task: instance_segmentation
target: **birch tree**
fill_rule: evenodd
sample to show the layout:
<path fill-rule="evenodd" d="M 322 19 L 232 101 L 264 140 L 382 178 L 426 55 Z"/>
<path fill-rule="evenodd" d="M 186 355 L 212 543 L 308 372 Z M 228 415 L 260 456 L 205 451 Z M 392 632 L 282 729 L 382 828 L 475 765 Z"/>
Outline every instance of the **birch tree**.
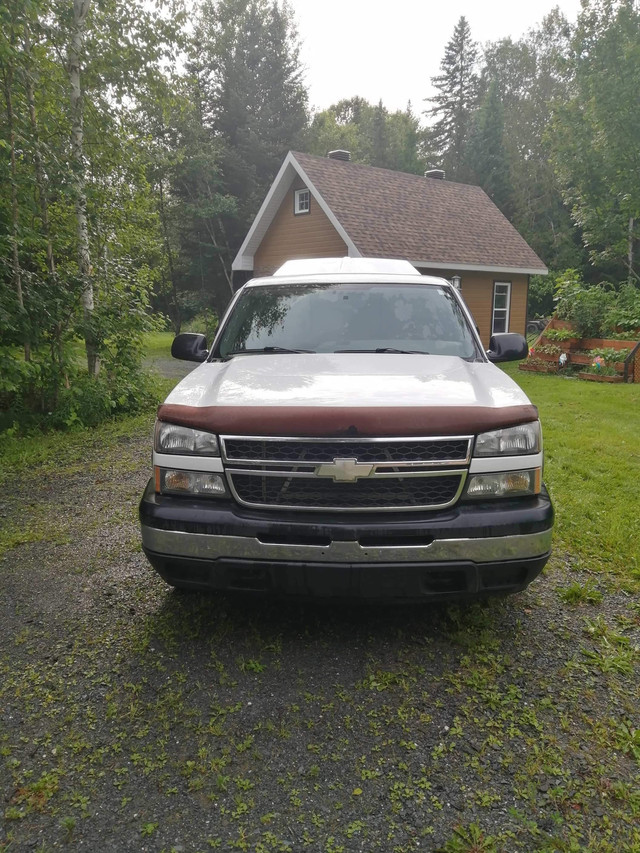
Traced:
<path fill-rule="evenodd" d="M 3 34 L 0 44 L 0 69 L 5 105 L 7 134 L 6 144 L 9 150 L 10 220 L 9 240 L 11 248 L 11 279 L 20 316 L 25 361 L 30 360 L 31 348 L 27 326 L 23 288 L 23 276 L 20 257 L 20 217 L 19 184 L 16 145 L 17 134 L 16 130 L 17 118 L 14 106 L 16 74 L 19 62 L 18 49 L 18 32 L 21 25 L 18 2 L 14 1 L 5 8 L 2 18 Z"/>
<path fill-rule="evenodd" d="M 76 223 L 78 272 L 82 283 L 82 301 L 84 334 L 88 371 L 94 377 L 100 369 L 95 338 L 92 331 L 92 323 L 94 308 L 94 293 L 92 280 L 91 259 L 88 222 L 84 156 L 84 107 L 81 80 L 81 73 L 87 18 L 92 0 L 73 0 L 73 20 L 68 55 L 68 69 L 70 88 L 71 120 L 71 140 L 70 161 L 74 191 Z"/>
<path fill-rule="evenodd" d="M 133 123 L 141 101 L 142 82 L 162 77 L 176 41 L 173 34 L 183 19 L 168 15 L 160 22 L 147 4 L 117 0 L 59 2 L 47 0 L 12 0 L 0 6 L 0 178 L 7 192 L 0 194 L 0 416 L 0 432 L 7 425 L 45 416 L 50 424 L 91 423 L 120 410 L 132 410 L 146 398 L 140 368 L 142 331 L 150 326 L 150 293 L 157 281 L 162 235 L 145 169 L 144 139 Z M 88 369 L 78 370 L 73 343 L 84 335 Z M 16 344 L 29 343 L 31 362 L 15 359 Z"/>

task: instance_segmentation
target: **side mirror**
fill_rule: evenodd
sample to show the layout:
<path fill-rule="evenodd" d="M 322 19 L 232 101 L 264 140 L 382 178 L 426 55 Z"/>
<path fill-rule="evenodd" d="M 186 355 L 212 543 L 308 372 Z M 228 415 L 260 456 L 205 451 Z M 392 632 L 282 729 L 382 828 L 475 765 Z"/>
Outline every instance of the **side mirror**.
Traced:
<path fill-rule="evenodd" d="M 198 362 L 204 362 L 208 355 L 208 347 L 206 338 L 203 334 L 189 333 L 183 333 L 176 336 L 172 343 L 171 350 L 171 354 L 174 358 L 184 360 Z"/>
<path fill-rule="evenodd" d="M 525 359 L 528 354 L 528 345 L 526 339 L 522 335 L 515 333 L 499 333 L 491 336 L 487 355 L 490 361 L 494 363 Z"/>

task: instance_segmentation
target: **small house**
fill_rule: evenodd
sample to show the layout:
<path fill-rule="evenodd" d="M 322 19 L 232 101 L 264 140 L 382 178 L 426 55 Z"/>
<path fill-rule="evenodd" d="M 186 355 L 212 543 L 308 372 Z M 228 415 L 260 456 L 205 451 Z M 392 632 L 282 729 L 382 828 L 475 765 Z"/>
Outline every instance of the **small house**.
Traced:
<path fill-rule="evenodd" d="M 271 275 L 286 259 L 347 256 L 408 259 L 421 273 L 444 277 L 459 286 L 486 346 L 492 333 L 510 331 L 525 334 L 529 276 L 548 273 L 546 266 L 480 187 L 445 180 L 444 173 L 434 169 L 423 176 L 352 163 L 347 152 L 335 150 L 327 158 L 289 151 L 234 261 L 234 282 L 242 283 L 252 276 Z"/>

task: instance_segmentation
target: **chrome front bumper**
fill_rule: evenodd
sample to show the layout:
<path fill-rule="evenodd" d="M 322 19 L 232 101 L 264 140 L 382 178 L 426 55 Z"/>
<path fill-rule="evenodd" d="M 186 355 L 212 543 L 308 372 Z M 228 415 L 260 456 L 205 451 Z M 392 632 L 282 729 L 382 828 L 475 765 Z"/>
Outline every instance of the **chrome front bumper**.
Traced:
<path fill-rule="evenodd" d="M 428 544 L 413 545 L 364 547 L 357 541 L 332 541 L 325 545 L 264 542 L 255 537 L 219 535 L 164 530 L 142 525 L 142 542 L 147 551 L 173 557 L 212 561 L 220 559 L 249 560 L 264 563 L 281 562 L 366 564 L 377 563 L 421 563 L 459 561 L 478 563 L 489 563 L 527 559 L 541 556 L 549 552 L 551 545 L 551 529 L 529 534 L 481 538 L 437 539 Z"/>
<path fill-rule="evenodd" d="M 388 514 L 384 516 L 330 512 L 322 515 L 300 512 L 281 512 L 246 509 L 226 500 L 188 499 L 157 495 L 150 481 L 139 506 L 143 549 L 152 566 L 171 585 L 183 588 L 276 595 L 284 597 L 365 599 L 383 601 L 441 600 L 522 590 L 541 572 L 550 555 L 553 508 L 545 489 L 538 497 L 519 500 L 461 504 L 440 512 Z"/>

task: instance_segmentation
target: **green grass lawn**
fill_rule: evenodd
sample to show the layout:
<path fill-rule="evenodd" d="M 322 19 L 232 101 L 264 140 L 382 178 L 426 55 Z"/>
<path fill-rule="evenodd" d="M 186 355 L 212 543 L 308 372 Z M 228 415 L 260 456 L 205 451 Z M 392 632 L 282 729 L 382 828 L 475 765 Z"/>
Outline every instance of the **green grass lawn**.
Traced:
<path fill-rule="evenodd" d="M 168 330 L 163 332 L 154 332 L 145 334 L 145 359 L 151 359 L 167 357 L 171 357 L 171 345 L 174 338 L 174 334 Z"/>
<path fill-rule="evenodd" d="M 555 551 L 570 556 L 576 568 L 611 572 L 631 588 L 637 589 L 640 578 L 640 518 L 637 488 L 640 477 L 640 386 L 632 384 L 599 384 L 550 375 L 538 375 L 519 371 L 516 364 L 505 369 L 521 386 L 539 410 L 543 426 L 545 449 L 545 480 L 556 506 Z"/>

